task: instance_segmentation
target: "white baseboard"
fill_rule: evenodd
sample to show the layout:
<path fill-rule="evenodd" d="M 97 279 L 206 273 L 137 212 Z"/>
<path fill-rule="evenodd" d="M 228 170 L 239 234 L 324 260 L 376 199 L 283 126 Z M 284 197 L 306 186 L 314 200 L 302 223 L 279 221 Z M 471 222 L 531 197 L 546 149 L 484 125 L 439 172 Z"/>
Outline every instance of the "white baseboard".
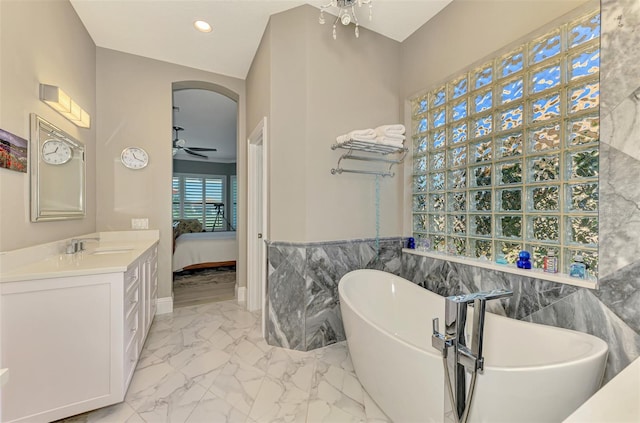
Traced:
<path fill-rule="evenodd" d="M 170 297 L 159 298 L 158 297 L 156 305 L 157 303 L 156 315 L 172 313 L 173 311 L 173 295 Z"/>
<path fill-rule="evenodd" d="M 236 284 L 235 291 L 237 292 L 235 292 L 238 303 L 246 303 L 246 287 L 238 287 Z"/>

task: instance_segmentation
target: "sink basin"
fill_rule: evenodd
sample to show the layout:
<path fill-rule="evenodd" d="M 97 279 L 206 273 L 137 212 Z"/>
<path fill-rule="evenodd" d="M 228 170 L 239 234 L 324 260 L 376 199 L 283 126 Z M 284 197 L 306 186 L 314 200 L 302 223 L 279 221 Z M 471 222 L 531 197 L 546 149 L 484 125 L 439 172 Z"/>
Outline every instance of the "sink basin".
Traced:
<path fill-rule="evenodd" d="M 116 254 L 129 253 L 134 249 L 130 247 L 110 248 L 105 248 L 107 247 L 103 248 L 99 248 L 95 249 L 92 253 L 89 253 L 93 255 Z"/>

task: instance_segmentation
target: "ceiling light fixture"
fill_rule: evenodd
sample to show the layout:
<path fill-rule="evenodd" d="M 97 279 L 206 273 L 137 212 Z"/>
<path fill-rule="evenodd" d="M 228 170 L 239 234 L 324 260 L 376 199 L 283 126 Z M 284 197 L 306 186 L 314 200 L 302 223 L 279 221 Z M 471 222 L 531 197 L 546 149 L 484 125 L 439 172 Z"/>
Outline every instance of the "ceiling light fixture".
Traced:
<path fill-rule="evenodd" d="M 210 24 L 205 21 L 200 20 L 196 20 L 193 25 L 196 29 L 201 32 L 206 33 L 211 32 L 212 28 Z"/>
<path fill-rule="evenodd" d="M 320 7 L 321 12 L 320 14 L 319 21 L 320 25 L 325 23 L 324 15 L 324 11 L 331 8 L 338 8 L 337 17 L 333 25 L 333 40 L 337 38 L 336 26 L 339 20 L 344 26 L 346 26 L 353 22 L 355 25 L 355 34 L 356 38 L 359 38 L 359 24 L 356 13 L 355 6 L 361 7 L 364 4 L 369 5 L 369 21 L 372 21 L 372 0 L 331 0 L 331 2 Z"/>
<path fill-rule="evenodd" d="M 85 128 L 90 128 L 91 119 L 89 114 L 83 109 L 64 92 L 59 87 L 45 84 L 40 84 L 40 99 L 62 115 L 76 125 Z"/>

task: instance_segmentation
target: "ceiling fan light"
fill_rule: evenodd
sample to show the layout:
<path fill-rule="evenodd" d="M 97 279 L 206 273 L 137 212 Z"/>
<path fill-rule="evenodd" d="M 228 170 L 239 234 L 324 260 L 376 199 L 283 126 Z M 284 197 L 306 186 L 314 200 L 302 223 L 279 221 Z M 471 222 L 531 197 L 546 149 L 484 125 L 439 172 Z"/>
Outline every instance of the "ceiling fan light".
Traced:
<path fill-rule="evenodd" d="M 193 24 L 195 28 L 199 31 L 204 33 L 208 33 L 212 31 L 212 28 L 210 24 L 205 21 L 200 20 L 196 20 Z"/>

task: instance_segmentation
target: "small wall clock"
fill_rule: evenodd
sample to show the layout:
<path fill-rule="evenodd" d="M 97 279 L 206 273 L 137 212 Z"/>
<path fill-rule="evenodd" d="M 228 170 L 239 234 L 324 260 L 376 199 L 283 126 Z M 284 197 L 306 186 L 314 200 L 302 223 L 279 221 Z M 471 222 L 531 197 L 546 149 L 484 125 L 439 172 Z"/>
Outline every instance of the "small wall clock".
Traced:
<path fill-rule="evenodd" d="M 122 151 L 121 156 L 121 161 L 125 167 L 130 169 L 137 170 L 144 168 L 148 165 L 149 158 L 147 152 L 143 149 L 139 147 L 127 147 Z"/>
<path fill-rule="evenodd" d="M 57 139 L 50 139 L 43 142 L 41 149 L 43 161 L 48 164 L 55 165 L 61 165 L 66 163 L 72 158 L 73 154 L 71 147 L 64 141 Z"/>

